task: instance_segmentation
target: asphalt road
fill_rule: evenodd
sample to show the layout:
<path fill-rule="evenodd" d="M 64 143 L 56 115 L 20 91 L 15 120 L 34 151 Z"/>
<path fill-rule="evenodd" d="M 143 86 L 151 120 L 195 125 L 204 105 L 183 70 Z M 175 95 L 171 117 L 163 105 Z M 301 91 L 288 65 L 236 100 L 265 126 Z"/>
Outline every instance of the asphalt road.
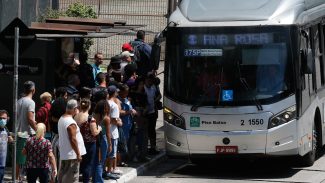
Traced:
<path fill-rule="evenodd" d="M 248 159 L 227 159 L 215 161 L 211 161 L 198 165 L 190 163 L 186 160 L 169 159 L 165 162 L 156 166 L 150 171 L 141 176 L 138 177 L 131 182 L 134 183 L 197 183 L 195 182 L 204 183 L 212 183 L 216 182 L 221 183 L 245 183 L 249 182 L 260 183 L 273 183 L 278 182 L 293 183 L 318 183 L 325 182 L 325 159 L 324 152 L 322 152 L 319 158 L 312 167 L 300 167 L 297 163 L 297 159 L 293 158 L 272 158 Z"/>

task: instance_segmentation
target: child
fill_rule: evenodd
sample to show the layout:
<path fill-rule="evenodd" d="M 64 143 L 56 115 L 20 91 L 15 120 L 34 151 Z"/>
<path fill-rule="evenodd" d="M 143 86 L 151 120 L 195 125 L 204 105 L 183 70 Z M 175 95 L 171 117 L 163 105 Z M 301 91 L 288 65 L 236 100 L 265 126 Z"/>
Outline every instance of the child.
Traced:
<path fill-rule="evenodd" d="M 11 137 L 7 128 L 6 127 L 7 121 L 8 123 L 9 117 L 8 112 L 5 110 L 0 110 L 0 183 L 4 182 L 3 181 L 5 168 L 6 163 L 7 149 L 8 142 L 13 142 L 13 138 Z"/>

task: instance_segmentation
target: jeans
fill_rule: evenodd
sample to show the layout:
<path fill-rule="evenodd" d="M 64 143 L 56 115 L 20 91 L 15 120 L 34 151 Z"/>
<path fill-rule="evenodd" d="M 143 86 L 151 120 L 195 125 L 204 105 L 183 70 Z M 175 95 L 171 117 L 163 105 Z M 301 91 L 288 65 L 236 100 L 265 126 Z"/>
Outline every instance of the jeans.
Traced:
<path fill-rule="evenodd" d="M 158 113 L 156 112 L 151 114 L 148 114 L 146 117 L 148 121 L 148 135 L 150 142 L 150 148 L 156 148 L 156 124 L 158 116 Z"/>
<path fill-rule="evenodd" d="M 5 171 L 4 173 L 5 170 L 5 167 L 0 167 L 0 183 L 4 182 L 3 181 Z"/>
<path fill-rule="evenodd" d="M 102 177 L 104 167 L 105 167 L 107 152 L 108 148 L 108 144 L 106 134 L 100 134 L 100 143 L 99 141 L 100 147 L 97 146 L 96 149 L 95 161 L 93 167 L 93 182 L 96 183 L 103 183 L 104 181 Z M 100 151 L 100 155 L 99 157 L 99 153 L 96 153 Z"/>
<path fill-rule="evenodd" d="M 27 182 L 30 183 L 36 183 L 37 178 L 39 178 L 40 183 L 48 183 L 49 177 L 48 178 L 49 169 L 47 168 L 27 168 Z"/>
<path fill-rule="evenodd" d="M 88 183 L 92 174 L 94 164 L 96 155 L 96 142 L 87 142 L 85 143 L 86 151 L 87 152 L 82 158 L 81 165 L 81 170 L 83 177 L 83 183 Z"/>

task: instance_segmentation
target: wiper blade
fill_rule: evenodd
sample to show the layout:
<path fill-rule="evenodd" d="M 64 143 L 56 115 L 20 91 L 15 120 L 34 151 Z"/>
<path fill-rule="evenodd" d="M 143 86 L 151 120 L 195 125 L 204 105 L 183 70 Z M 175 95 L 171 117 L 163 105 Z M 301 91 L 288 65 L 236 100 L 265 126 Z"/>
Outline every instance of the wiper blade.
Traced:
<path fill-rule="evenodd" d="M 191 112 L 192 111 L 196 112 L 200 106 L 201 107 L 205 106 L 206 105 L 202 105 L 202 104 L 204 100 L 207 96 L 205 95 L 208 93 L 204 93 L 201 97 L 198 103 L 194 104 L 191 108 Z"/>
<path fill-rule="evenodd" d="M 248 92 L 250 89 L 250 87 L 245 78 L 241 76 L 241 72 L 239 64 L 239 62 L 237 62 L 237 67 L 239 75 L 239 79 L 241 83 Z M 257 99 L 255 95 L 253 99 L 253 100 L 258 110 L 261 111 L 263 110 L 263 108 L 259 101 Z"/>

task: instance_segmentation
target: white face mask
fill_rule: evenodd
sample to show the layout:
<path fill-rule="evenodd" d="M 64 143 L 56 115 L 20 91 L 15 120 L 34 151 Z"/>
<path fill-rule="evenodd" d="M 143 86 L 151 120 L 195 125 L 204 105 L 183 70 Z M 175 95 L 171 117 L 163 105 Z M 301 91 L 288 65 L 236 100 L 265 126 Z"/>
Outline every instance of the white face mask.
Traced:
<path fill-rule="evenodd" d="M 2 127 L 2 128 L 6 126 L 7 122 L 7 119 L 0 119 L 0 127 Z"/>

